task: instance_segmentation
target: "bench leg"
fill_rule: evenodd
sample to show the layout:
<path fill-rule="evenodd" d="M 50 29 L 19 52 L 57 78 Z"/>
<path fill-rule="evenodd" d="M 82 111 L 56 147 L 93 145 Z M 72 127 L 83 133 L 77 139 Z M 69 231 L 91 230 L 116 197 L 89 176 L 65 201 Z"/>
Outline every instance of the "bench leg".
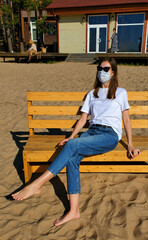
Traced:
<path fill-rule="evenodd" d="M 25 182 L 26 184 L 30 182 L 32 174 L 32 168 L 28 162 L 27 162 L 25 154 L 23 152 L 23 158 L 24 170 L 24 174 Z"/>

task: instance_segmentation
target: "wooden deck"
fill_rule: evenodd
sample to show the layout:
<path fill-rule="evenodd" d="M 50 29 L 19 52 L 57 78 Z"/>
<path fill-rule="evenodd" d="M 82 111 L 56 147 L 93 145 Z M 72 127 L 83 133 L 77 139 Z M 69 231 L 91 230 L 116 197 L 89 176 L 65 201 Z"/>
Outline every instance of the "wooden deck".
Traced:
<path fill-rule="evenodd" d="M 106 57 L 114 57 L 116 59 L 147 59 L 148 61 L 148 53 L 120 53 L 116 52 L 118 53 L 112 53 L 98 54 L 100 53 L 96 54 L 96 57 L 100 58 L 105 56 Z"/>
<path fill-rule="evenodd" d="M 56 53 L 44 53 L 38 52 L 38 53 L 33 55 L 32 58 L 33 60 L 38 59 L 55 60 L 65 60 L 68 56 L 68 54 L 62 53 L 64 54 Z M 12 53 L 8 52 L 3 52 L 1 53 L 0 54 L 0 58 L 3 58 L 3 61 L 7 61 L 7 59 L 15 59 L 15 61 L 19 61 L 17 60 L 22 59 L 28 60 L 29 56 L 28 58 L 28 53 L 26 52 L 23 53 L 21 52 Z"/>
<path fill-rule="evenodd" d="M 73 62 L 93 62 L 98 60 L 103 57 L 114 57 L 117 61 L 120 60 L 125 60 L 132 61 L 136 60 L 143 61 L 148 65 L 148 53 L 108 53 L 84 54 L 74 53 L 76 54 L 62 53 L 42 53 L 40 52 L 35 55 L 33 55 L 32 59 L 34 60 L 38 59 L 47 60 L 59 60 Z M 4 61 L 11 59 L 15 59 L 15 61 L 18 61 L 19 59 L 23 59 L 27 60 L 28 58 L 28 53 L 26 52 L 22 53 L 22 52 L 11 53 L 7 52 L 1 52 L 0 54 L 0 58 L 3 58 Z"/>
<path fill-rule="evenodd" d="M 148 65 L 148 53 L 106 53 L 105 56 L 107 57 L 111 57 L 116 58 L 114 59 L 118 62 L 116 63 L 126 63 L 131 64 L 129 63 L 138 64 L 136 63 L 141 64 Z M 104 57 L 104 54 L 96 54 L 97 62 L 100 58 Z"/>

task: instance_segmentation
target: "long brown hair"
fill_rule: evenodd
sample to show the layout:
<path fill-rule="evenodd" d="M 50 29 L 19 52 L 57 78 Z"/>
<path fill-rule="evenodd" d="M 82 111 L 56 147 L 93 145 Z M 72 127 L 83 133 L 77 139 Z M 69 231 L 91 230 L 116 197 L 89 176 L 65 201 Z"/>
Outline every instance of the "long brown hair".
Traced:
<path fill-rule="evenodd" d="M 105 62 L 106 61 L 110 63 L 112 71 L 113 71 L 113 76 L 111 77 L 108 91 L 107 98 L 109 99 L 113 99 L 115 98 L 115 94 L 118 86 L 118 82 L 117 69 L 117 64 L 114 58 L 110 58 L 106 57 L 107 58 L 102 58 L 99 62 L 98 66 L 100 66 L 102 62 Z M 98 94 L 99 88 L 102 88 L 102 84 L 99 80 L 97 74 L 98 76 L 98 72 L 97 70 L 96 79 L 94 85 L 94 87 L 95 89 L 93 93 L 96 98 L 98 98 Z"/>

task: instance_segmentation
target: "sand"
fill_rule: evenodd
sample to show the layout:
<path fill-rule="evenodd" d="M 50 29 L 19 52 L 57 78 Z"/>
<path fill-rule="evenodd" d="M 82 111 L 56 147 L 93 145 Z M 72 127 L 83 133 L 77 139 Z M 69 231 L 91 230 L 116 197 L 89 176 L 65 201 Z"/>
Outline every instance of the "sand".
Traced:
<path fill-rule="evenodd" d="M 87 63 L 68 63 L 63 62 L 59 63 L 51 64 L 0 63 L 0 87 L 1 91 L 0 98 L 1 127 L 0 150 L 0 167 L 1 171 L 0 178 L 0 240 L 81 240 L 148 240 L 148 175 L 144 174 L 116 174 L 110 173 L 106 174 L 98 173 L 86 173 L 81 174 L 81 186 L 82 192 L 80 198 L 80 208 L 81 218 L 70 222 L 60 227 L 54 227 L 53 223 L 57 217 L 63 213 L 67 204 L 66 187 L 66 174 L 60 174 L 50 182 L 46 183 L 42 189 L 42 194 L 20 202 L 16 201 L 11 201 L 5 197 L 17 189 L 22 186 L 23 174 L 19 171 L 22 167 L 22 160 L 21 156 L 22 150 L 28 131 L 28 126 L 26 100 L 26 91 L 87 91 L 92 90 L 96 72 L 96 65 Z M 148 90 L 146 85 L 147 83 L 148 70 L 147 66 L 119 66 L 119 85 L 129 90 Z"/>

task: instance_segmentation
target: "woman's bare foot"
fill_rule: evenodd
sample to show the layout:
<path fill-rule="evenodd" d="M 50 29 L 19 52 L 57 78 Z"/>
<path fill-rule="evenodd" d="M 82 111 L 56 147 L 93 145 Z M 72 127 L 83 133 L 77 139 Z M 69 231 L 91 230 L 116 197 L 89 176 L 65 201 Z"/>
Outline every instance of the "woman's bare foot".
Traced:
<path fill-rule="evenodd" d="M 59 226 L 74 219 L 76 219 L 80 218 L 80 213 L 78 212 L 74 212 L 70 211 L 64 216 L 58 217 L 54 223 L 55 226 Z"/>
<path fill-rule="evenodd" d="M 14 194 L 12 194 L 13 199 L 18 200 L 23 200 L 29 198 L 29 197 L 40 193 L 41 191 L 41 190 L 36 184 L 32 183 L 31 184 L 25 187 L 20 191 Z"/>
<path fill-rule="evenodd" d="M 12 197 L 16 200 L 23 200 L 28 198 L 33 195 L 39 194 L 41 191 L 41 186 L 46 182 L 51 179 L 54 175 L 48 170 L 46 170 L 42 175 L 29 185 L 25 187 L 25 188 L 18 192 L 14 194 L 12 194 Z"/>

